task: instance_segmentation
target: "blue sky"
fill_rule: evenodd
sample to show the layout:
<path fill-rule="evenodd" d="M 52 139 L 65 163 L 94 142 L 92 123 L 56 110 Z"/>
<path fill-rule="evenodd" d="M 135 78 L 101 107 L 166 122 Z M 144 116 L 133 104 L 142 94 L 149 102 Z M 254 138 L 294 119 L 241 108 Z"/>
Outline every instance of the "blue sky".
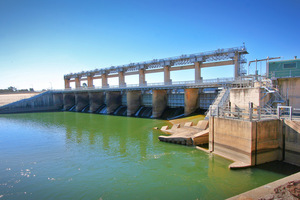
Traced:
<path fill-rule="evenodd" d="M 37 90 L 53 88 L 64 88 L 63 75 L 69 73 L 89 70 L 149 60 L 232 47 L 240 46 L 245 42 L 249 55 L 245 56 L 248 61 L 273 56 L 282 56 L 286 59 L 290 59 L 299 54 L 300 41 L 299 36 L 300 25 L 299 20 L 300 0 L 269 1 L 259 0 L 234 0 L 218 1 L 186 0 L 182 1 L 172 0 L 119 0 L 92 1 L 88 0 L 81 1 L 71 0 L 0 0 L 0 88 L 6 88 L 13 85 L 19 89 L 32 87 Z M 233 67 L 202 69 L 202 75 L 204 79 L 233 76 Z M 194 76 L 192 69 L 184 72 L 172 72 L 170 78 L 174 81 L 193 80 Z M 163 73 L 146 75 L 147 82 L 163 82 Z M 138 76 L 129 76 L 125 79 L 128 84 L 138 83 Z M 117 79 L 109 79 L 110 86 L 117 84 Z"/>

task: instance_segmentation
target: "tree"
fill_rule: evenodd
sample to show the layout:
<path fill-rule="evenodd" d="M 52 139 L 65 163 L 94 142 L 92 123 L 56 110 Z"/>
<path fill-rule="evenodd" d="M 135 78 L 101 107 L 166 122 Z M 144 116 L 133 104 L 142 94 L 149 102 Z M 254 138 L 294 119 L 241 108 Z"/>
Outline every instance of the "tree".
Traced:
<path fill-rule="evenodd" d="M 87 88 L 87 84 L 85 82 L 84 84 L 83 82 L 82 87 Z"/>
<path fill-rule="evenodd" d="M 16 88 L 12 86 L 8 87 L 8 90 L 13 92 L 17 91 L 17 88 Z"/>

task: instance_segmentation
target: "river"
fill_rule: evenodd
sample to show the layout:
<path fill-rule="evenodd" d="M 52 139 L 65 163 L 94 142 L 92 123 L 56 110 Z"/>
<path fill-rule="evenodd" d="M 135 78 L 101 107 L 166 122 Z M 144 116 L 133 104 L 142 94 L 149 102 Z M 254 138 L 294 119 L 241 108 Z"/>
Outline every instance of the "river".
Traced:
<path fill-rule="evenodd" d="M 81 113 L 65 112 L 54 112 L 52 113 L 39 113 L 0 115 L 0 199 L 81 199 L 93 199 L 97 200 L 116 199 L 224 199 L 283 177 L 293 172 L 290 167 L 280 163 L 274 163 L 265 167 L 253 168 L 238 170 L 229 170 L 228 165 L 232 162 L 221 157 L 208 154 L 191 147 L 159 142 L 158 136 L 162 134 L 158 129 L 154 131 L 152 127 L 166 125 L 167 121 L 159 120 L 123 117 Z"/>

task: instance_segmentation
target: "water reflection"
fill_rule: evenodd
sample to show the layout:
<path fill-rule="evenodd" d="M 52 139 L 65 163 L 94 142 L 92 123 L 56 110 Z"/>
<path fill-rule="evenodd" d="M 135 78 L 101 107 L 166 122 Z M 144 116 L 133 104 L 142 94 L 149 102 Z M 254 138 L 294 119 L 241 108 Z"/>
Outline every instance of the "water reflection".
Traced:
<path fill-rule="evenodd" d="M 0 139 L 0 195 L 4 195 L 4 199 L 52 199 L 99 199 L 100 197 L 110 199 L 143 199 L 147 197 L 157 199 L 223 199 L 285 176 L 283 167 L 280 171 L 271 171 L 267 169 L 255 168 L 234 171 L 227 168 L 231 162 L 220 157 L 204 153 L 191 147 L 159 142 L 157 137 L 161 132 L 151 129 L 155 126 L 166 125 L 166 121 L 101 115 L 93 115 L 82 113 L 64 112 L 66 113 L 40 113 L 13 115 L 0 115 L 0 125 L 6 124 L 1 128 Z M 30 197 L 23 195 L 25 190 Z"/>

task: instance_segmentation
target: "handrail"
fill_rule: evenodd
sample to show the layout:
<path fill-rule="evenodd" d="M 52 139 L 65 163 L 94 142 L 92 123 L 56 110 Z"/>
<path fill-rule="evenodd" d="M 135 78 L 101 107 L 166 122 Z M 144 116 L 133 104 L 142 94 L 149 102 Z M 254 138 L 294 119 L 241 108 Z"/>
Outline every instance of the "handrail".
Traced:
<path fill-rule="evenodd" d="M 209 116 L 215 116 L 223 118 L 237 119 L 241 120 L 250 121 L 258 121 L 264 119 L 279 119 L 300 120 L 300 116 L 299 113 L 293 113 L 296 111 L 300 111 L 300 109 L 298 108 L 294 108 L 291 106 L 279 106 L 276 108 L 272 108 L 269 110 L 264 109 L 266 108 L 257 107 L 253 108 L 249 107 L 250 108 L 244 109 L 231 107 L 225 106 L 227 107 L 220 107 L 215 105 L 211 105 L 210 108 L 209 112 Z"/>
<path fill-rule="evenodd" d="M 80 90 L 84 90 L 103 89 L 110 89 L 125 88 L 123 89 L 130 88 L 141 88 L 145 87 L 149 88 L 158 86 L 162 87 L 175 86 L 200 86 L 214 84 L 220 84 L 224 85 L 229 84 L 246 84 L 250 85 L 252 83 L 252 79 L 250 78 L 239 78 L 241 77 L 236 78 L 230 77 L 225 77 L 227 78 L 206 79 L 199 81 L 192 80 L 188 81 L 183 81 L 169 82 L 167 83 L 163 82 L 151 83 L 147 83 L 142 85 L 136 84 L 129 84 L 118 86 L 120 85 L 111 85 L 100 87 L 102 86 L 90 87 L 86 87 L 62 89 L 66 91 Z M 62 90 L 57 90 L 60 91 Z"/>

